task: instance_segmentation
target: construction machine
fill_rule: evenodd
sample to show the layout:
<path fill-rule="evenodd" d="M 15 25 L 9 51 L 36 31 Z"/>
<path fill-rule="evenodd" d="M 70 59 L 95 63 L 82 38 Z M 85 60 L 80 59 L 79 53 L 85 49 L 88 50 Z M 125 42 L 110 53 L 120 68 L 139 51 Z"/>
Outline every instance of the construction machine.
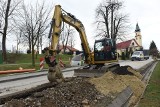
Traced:
<path fill-rule="evenodd" d="M 115 42 L 113 39 L 109 38 L 105 38 L 98 40 L 95 41 L 94 46 L 94 51 L 91 51 L 91 50 L 88 43 L 87 38 L 85 31 L 85 29 L 81 21 L 76 18 L 75 16 L 70 13 L 69 13 L 62 9 L 60 5 L 56 5 L 55 7 L 54 14 L 52 20 L 49 38 L 51 38 L 51 45 L 49 48 L 45 48 L 44 50 L 45 56 L 45 60 L 49 67 L 48 76 L 48 80 L 51 82 L 59 80 L 57 79 L 64 80 L 64 78 L 61 72 L 58 64 L 56 61 L 55 56 L 57 55 L 58 51 L 57 47 L 60 36 L 60 35 L 62 28 L 62 22 L 64 22 L 75 28 L 78 32 L 80 37 L 82 47 L 85 58 L 85 63 L 88 64 L 78 69 L 75 69 L 74 72 L 74 76 L 79 76 L 92 77 L 99 76 L 103 75 L 106 71 L 113 69 L 119 66 L 117 58 Z"/>

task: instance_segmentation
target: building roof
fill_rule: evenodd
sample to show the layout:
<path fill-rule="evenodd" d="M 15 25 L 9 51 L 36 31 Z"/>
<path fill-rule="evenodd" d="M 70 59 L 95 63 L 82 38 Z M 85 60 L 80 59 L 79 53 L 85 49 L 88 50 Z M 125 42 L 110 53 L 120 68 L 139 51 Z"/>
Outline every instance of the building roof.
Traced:
<path fill-rule="evenodd" d="M 71 51 L 78 51 L 78 50 L 70 46 L 66 46 L 66 49 L 69 49 Z M 59 47 L 59 51 L 60 50 L 64 49 L 65 45 L 64 48 L 61 44 Z"/>
<path fill-rule="evenodd" d="M 124 49 L 128 48 L 131 43 L 132 40 L 127 40 L 129 41 L 126 41 L 116 44 L 117 49 Z"/>
<path fill-rule="evenodd" d="M 131 39 L 131 40 L 126 41 L 118 43 L 119 44 L 116 44 L 117 49 L 125 49 L 129 47 L 132 41 L 134 41 L 137 45 L 138 47 L 139 45 L 136 41 L 135 39 Z"/>

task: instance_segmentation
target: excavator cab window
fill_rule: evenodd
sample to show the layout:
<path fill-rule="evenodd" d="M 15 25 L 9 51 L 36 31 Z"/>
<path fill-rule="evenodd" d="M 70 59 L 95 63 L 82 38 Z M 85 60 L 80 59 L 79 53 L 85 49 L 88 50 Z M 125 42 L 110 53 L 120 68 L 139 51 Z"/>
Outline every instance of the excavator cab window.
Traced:
<path fill-rule="evenodd" d="M 112 39 L 105 38 L 105 39 L 95 41 L 94 50 L 94 57 L 95 61 L 106 61 L 115 60 L 116 56 L 115 58 L 115 51 L 114 46 L 112 40 Z"/>

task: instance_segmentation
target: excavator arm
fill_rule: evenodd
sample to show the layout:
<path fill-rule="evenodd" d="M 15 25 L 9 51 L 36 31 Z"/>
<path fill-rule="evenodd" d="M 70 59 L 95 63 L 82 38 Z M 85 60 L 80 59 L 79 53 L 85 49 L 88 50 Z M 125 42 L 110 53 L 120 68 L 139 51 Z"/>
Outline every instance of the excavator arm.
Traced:
<path fill-rule="evenodd" d="M 55 7 L 54 14 L 52 20 L 51 27 L 49 35 L 49 37 L 51 40 L 51 45 L 50 47 L 45 49 L 45 58 L 46 62 L 49 66 L 48 80 L 52 82 L 52 81 L 56 81 L 57 75 L 55 74 L 61 74 L 60 78 L 64 78 L 63 77 L 61 73 L 57 63 L 56 60 L 54 60 L 58 50 L 57 49 L 58 42 L 60 37 L 62 22 L 64 22 L 75 28 L 79 33 L 80 39 L 81 39 L 81 43 L 83 50 L 85 58 L 85 62 L 88 64 L 94 64 L 94 58 L 93 54 L 90 50 L 86 35 L 84 26 L 83 25 L 80 20 L 79 20 L 73 15 L 69 13 L 62 9 L 60 5 L 56 5 Z"/>
<path fill-rule="evenodd" d="M 53 23 L 52 28 L 53 32 L 51 38 L 52 36 L 51 49 L 51 50 L 55 51 L 57 48 L 58 43 L 61 31 L 61 26 L 63 21 L 64 22 L 70 25 L 76 29 L 79 33 L 79 34 L 81 41 L 82 46 L 85 56 L 85 60 L 86 60 L 85 62 L 89 64 L 93 64 L 94 62 L 93 56 L 90 50 L 86 35 L 84 26 L 83 25 L 80 20 L 79 20 L 73 15 L 69 13 L 68 13 L 62 9 L 60 5 L 56 5 L 55 8 L 54 15 L 52 21 L 53 22 L 52 25 Z"/>

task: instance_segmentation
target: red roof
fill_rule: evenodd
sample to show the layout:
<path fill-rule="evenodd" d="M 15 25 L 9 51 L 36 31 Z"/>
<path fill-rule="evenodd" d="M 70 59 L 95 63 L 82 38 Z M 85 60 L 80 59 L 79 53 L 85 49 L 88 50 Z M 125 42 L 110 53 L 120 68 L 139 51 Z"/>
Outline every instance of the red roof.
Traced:
<path fill-rule="evenodd" d="M 66 46 L 66 49 L 69 49 L 71 51 L 78 51 L 78 50 L 70 46 Z M 59 47 L 59 50 L 65 49 L 64 48 L 61 44 Z"/>
<path fill-rule="evenodd" d="M 126 41 L 119 43 L 116 45 L 117 49 L 125 49 L 129 47 L 132 41 L 133 40 L 134 40 L 136 44 L 139 46 L 139 45 L 135 40 L 136 39 L 131 39 L 131 40 Z"/>

